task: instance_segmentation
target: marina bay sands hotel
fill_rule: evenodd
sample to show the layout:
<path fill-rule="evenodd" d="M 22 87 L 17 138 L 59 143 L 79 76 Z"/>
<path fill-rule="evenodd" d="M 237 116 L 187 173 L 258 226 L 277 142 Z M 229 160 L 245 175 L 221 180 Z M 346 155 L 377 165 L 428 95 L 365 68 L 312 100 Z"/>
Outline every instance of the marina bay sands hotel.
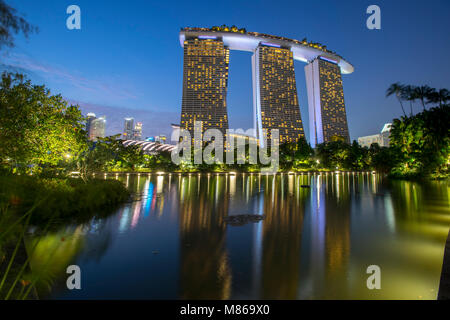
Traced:
<path fill-rule="evenodd" d="M 184 50 L 184 63 L 181 129 L 187 129 L 193 135 L 195 121 L 201 121 L 203 131 L 212 128 L 225 132 L 228 128 L 227 93 L 229 62 L 229 50 L 249 51 L 253 53 L 252 60 L 253 102 L 254 126 L 256 136 L 262 145 L 264 134 L 270 140 L 272 129 L 279 129 L 280 144 L 287 142 L 296 142 L 304 134 L 297 93 L 294 66 L 294 59 L 308 63 L 305 67 L 308 101 L 310 136 L 310 143 L 312 147 L 320 143 L 331 141 L 336 137 L 349 142 L 349 134 L 345 107 L 341 74 L 348 74 L 354 71 L 353 66 L 338 55 L 319 44 L 253 32 L 248 32 L 244 29 L 231 28 L 223 26 L 210 28 L 183 28 L 180 32 L 180 43 Z"/>

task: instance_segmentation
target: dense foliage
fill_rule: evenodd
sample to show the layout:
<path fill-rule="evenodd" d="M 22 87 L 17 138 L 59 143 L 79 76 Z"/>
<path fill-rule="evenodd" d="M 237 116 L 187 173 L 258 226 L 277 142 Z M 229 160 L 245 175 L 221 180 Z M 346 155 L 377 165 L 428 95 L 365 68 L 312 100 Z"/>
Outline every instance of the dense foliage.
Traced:
<path fill-rule="evenodd" d="M 80 154 L 86 145 L 86 134 L 84 130 L 84 119 L 78 107 L 70 105 L 59 95 L 51 95 L 50 90 L 42 86 L 34 85 L 28 80 L 17 74 L 3 73 L 0 84 L 0 156 L 2 160 L 9 163 L 14 172 L 29 172 L 38 171 L 49 166 L 55 166 L 65 161 L 66 159 Z"/>
<path fill-rule="evenodd" d="M 445 105 L 424 111 L 412 117 L 402 117 L 402 119 L 395 119 L 391 131 L 391 148 L 396 150 L 399 156 L 399 161 L 392 171 L 393 174 L 399 176 L 418 176 L 447 177 L 449 172 L 450 152 L 450 105 Z"/>
<path fill-rule="evenodd" d="M 61 223 L 76 222 L 84 222 L 96 216 L 101 216 L 110 213 L 112 208 L 128 199 L 129 194 L 122 182 L 114 180 L 101 180 L 93 179 L 86 183 L 79 179 L 42 178 L 38 179 L 30 176 L 4 175 L 0 177 L 0 227 L 6 228 L 2 224 L 5 220 L 7 215 L 23 215 L 33 207 L 30 224 L 42 225 L 52 219 L 52 226 L 57 226 Z"/>

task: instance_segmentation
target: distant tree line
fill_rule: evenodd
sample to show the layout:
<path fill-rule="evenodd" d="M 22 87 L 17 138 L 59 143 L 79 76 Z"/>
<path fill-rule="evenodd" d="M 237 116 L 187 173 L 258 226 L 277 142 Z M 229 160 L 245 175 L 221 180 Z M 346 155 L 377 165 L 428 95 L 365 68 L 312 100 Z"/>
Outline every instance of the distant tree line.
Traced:
<path fill-rule="evenodd" d="M 426 85 L 421 86 L 405 85 L 397 82 L 393 84 L 387 89 L 386 94 L 387 97 L 394 95 L 396 96 L 400 104 L 403 113 L 405 117 L 407 116 L 403 102 L 409 102 L 410 112 L 410 116 L 414 115 L 413 114 L 413 105 L 417 100 L 422 105 L 423 111 L 427 108 L 425 107 L 430 104 L 435 105 L 437 104 L 441 107 L 446 104 L 450 101 L 450 94 L 449 90 L 445 89 L 438 89 L 432 88 Z"/>

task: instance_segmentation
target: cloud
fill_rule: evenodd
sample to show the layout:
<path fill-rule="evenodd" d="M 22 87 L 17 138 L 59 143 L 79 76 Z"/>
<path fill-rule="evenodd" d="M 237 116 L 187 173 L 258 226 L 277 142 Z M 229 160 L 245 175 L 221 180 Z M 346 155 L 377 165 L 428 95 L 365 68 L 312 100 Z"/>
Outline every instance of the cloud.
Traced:
<path fill-rule="evenodd" d="M 66 84 L 68 83 L 79 89 L 99 94 L 104 94 L 110 98 L 113 97 L 119 99 L 137 99 L 136 95 L 126 88 L 102 81 L 91 79 L 71 73 L 63 68 L 50 65 L 38 61 L 25 54 L 12 52 L 3 55 L 4 62 L 1 66 L 5 70 L 27 74 L 44 78 L 46 80 L 51 80 Z"/>

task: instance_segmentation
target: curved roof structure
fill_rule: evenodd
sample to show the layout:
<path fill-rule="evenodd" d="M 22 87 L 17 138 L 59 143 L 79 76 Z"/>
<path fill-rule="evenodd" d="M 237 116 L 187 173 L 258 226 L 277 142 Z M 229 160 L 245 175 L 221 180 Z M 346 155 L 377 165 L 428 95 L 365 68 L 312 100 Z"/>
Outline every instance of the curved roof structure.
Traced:
<path fill-rule="evenodd" d="M 134 145 L 137 145 L 141 147 L 145 154 L 146 153 L 157 153 L 165 151 L 171 152 L 176 146 L 175 145 L 163 144 L 157 142 L 141 141 L 129 140 L 125 140 L 122 144 L 126 147 Z"/>
<path fill-rule="evenodd" d="M 282 37 L 253 32 L 247 32 L 242 29 L 238 31 L 219 31 L 213 28 L 183 28 L 180 32 L 180 43 L 183 48 L 185 39 L 189 38 L 212 39 L 221 39 L 225 45 L 231 50 L 248 51 L 253 53 L 259 44 L 277 47 L 288 48 L 293 52 L 293 59 L 308 63 L 318 57 L 322 57 L 338 64 L 343 74 L 349 74 L 354 71 L 354 67 L 347 61 L 337 54 L 329 50 L 324 46 L 317 43 L 309 43 L 305 40 L 301 41 Z"/>

